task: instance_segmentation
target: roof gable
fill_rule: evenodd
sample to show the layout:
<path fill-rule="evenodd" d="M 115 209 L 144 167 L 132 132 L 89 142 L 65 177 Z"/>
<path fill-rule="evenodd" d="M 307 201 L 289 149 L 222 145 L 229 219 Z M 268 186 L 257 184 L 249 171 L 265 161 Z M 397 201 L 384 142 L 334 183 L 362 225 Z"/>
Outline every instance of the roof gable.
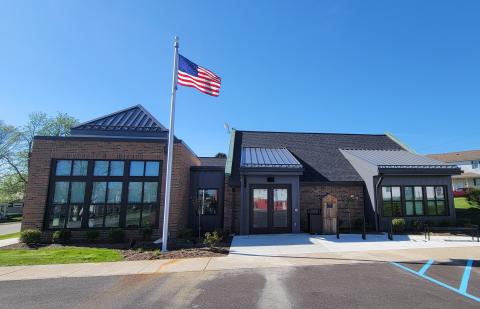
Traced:
<path fill-rule="evenodd" d="M 94 119 L 80 124 L 71 128 L 72 135 L 76 136 L 81 135 L 107 135 L 130 136 L 164 136 L 167 129 L 141 105 L 136 105 L 129 108 L 125 109 L 103 116 Z"/>
<path fill-rule="evenodd" d="M 452 152 L 448 153 L 432 154 L 427 155 L 427 157 L 446 162 L 458 162 L 467 161 L 480 160 L 480 150 L 471 150 L 469 151 Z"/>
<path fill-rule="evenodd" d="M 386 135 L 320 133 L 298 133 L 278 132 L 236 131 L 234 144 L 233 159 L 233 166 L 231 176 L 233 181 L 239 181 L 241 154 L 242 147 L 279 148 L 286 148 L 297 159 L 304 169 L 303 175 L 300 177 L 300 181 L 309 182 L 352 182 L 363 181 L 356 171 L 340 151 L 340 149 L 365 149 L 396 150 L 405 150 L 400 145 Z"/>

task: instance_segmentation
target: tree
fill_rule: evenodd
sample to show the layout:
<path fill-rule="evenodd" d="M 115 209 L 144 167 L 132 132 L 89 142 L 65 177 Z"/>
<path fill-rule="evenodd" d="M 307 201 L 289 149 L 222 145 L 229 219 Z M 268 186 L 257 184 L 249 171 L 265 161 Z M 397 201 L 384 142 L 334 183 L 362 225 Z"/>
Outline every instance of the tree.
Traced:
<path fill-rule="evenodd" d="M 16 174 L 8 174 L 10 175 L 5 175 L 0 178 L 0 203 L 10 203 L 15 202 L 22 201 L 24 195 L 26 183 Z M 23 177 L 26 178 L 26 176 Z"/>
<path fill-rule="evenodd" d="M 7 125 L 2 121 L 0 121 L 0 176 L 7 174 L 11 171 L 12 167 L 15 171 L 15 166 L 16 158 L 15 156 L 18 151 L 20 146 L 21 136 L 20 132 L 16 128 L 12 126 Z"/>
<path fill-rule="evenodd" d="M 217 158 L 227 158 L 227 155 L 224 153 L 219 152 L 220 153 L 218 153 L 214 156 Z"/>

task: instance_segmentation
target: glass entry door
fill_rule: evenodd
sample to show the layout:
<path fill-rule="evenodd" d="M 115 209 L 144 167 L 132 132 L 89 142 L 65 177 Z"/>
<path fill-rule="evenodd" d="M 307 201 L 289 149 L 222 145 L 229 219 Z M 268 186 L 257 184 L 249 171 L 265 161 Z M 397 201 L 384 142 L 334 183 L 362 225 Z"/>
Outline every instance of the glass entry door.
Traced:
<path fill-rule="evenodd" d="M 284 233 L 291 232 L 291 205 L 290 186 L 282 185 L 267 185 L 259 186 L 252 186 L 250 190 L 250 233 Z"/>

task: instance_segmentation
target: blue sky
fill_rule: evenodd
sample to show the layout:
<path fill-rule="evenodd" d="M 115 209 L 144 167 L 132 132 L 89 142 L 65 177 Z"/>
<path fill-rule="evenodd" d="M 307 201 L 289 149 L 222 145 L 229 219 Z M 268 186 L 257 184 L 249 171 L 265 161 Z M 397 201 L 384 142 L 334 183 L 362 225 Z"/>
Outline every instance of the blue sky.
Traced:
<path fill-rule="evenodd" d="M 22 1 L 1 0 L 0 5 L 0 119 L 10 124 L 22 125 L 32 111 L 66 112 L 84 121 L 136 104 L 142 104 L 167 127 L 168 121 L 172 60 L 172 43 L 174 35 L 180 35 L 180 52 L 198 64 L 207 67 L 223 78 L 220 98 L 209 97 L 191 88 L 180 87 L 177 96 L 176 135 L 185 140 L 198 155 L 212 155 L 219 151 L 227 152 L 229 137 L 224 128 L 225 121 L 236 129 L 253 130 L 365 133 L 391 132 L 420 153 L 441 152 L 479 148 L 480 82 L 480 1 L 167 1 Z"/>

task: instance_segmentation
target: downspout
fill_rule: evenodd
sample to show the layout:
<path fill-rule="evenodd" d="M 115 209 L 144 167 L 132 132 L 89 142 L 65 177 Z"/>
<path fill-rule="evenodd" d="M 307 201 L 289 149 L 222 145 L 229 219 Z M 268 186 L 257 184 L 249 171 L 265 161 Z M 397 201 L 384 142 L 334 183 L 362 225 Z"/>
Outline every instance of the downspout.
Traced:
<path fill-rule="evenodd" d="M 378 199 L 379 193 L 378 195 L 379 191 L 378 190 L 384 177 L 382 176 L 381 175 L 377 182 L 375 188 L 375 218 L 376 230 L 378 233 L 379 229 L 379 222 L 378 203 L 379 197 Z"/>

